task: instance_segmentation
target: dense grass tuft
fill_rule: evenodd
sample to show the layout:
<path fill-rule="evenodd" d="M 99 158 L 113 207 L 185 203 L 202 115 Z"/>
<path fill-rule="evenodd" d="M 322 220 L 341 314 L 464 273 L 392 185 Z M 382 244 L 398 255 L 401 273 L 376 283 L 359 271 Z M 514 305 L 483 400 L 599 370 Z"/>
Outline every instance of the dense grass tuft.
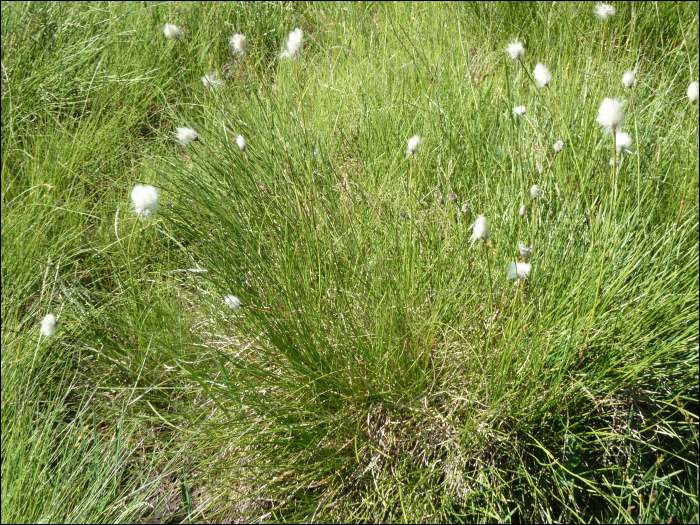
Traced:
<path fill-rule="evenodd" d="M 431 4 L 214 4 L 14 3 L 3 7 L 2 43 L 2 389 L 2 521 L 517 521 L 696 522 L 698 518 L 698 110 L 685 95 L 698 70 L 698 9 L 696 3 L 616 4 L 616 14 L 603 23 L 588 4 L 505 3 Z M 631 146 L 615 156 L 613 137 L 595 122 L 604 98 L 621 99 Z M 129 198 L 136 183 L 158 187 L 160 213 L 137 217 Z M 506 278 L 509 264 L 525 261 L 518 243 L 532 248 L 531 273 L 523 280 Z M 282 58 L 289 34 L 298 26 L 305 34 L 300 55 Z M 39 336 L 39 322 L 49 312 L 60 321 L 55 337 Z M 472 240 L 472 227 L 480 214 L 491 223 L 488 241 Z M 248 36 L 247 54 L 231 54 L 227 41 L 234 32 Z M 533 70 L 541 62 L 553 75 L 546 88 L 536 86 Z M 177 127 L 192 128 L 200 140 L 178 144 Z M 527 51 L 512 61 L 505 47 L 518 38 Z M 180 41 L 163 36 L 166 22 L 185 31 Z M 637 75 L 633 89 L 625 87 L 621 76 L 630 69 Z M 416 155 L 407 155 L 408 140 L 422 137 Z M 200 79 L 214 71 L 222 84 L 207 86 Z M 240 309 L 224 302 L 230 293 L 241 299 Z"/>

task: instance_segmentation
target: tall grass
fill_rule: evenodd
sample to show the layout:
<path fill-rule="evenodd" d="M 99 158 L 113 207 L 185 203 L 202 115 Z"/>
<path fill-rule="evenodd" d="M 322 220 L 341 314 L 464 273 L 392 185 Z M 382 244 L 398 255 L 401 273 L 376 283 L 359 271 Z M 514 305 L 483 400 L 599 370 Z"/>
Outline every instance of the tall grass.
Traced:
<path fill-rule="evenodd" d="M 698 13 L 696 4 L 618 5 L 604 32 L 589 4 L 372 4 L 299 4 L 16 4 L 3 8 L 2 330 L 3 344 L 3 521 L 253 520 L 266 521 L 523 521 L 697 521 L 698 383 L 698 116 L 683 94 L 697 74 Z M 638 69 L 633 104 L 624 105 L 634 152 L 611 169 L 612 140 L 594 121 L 603 97 L 627 98 L 620 76 L 631 67 Z M 160 187 L 162 215 L 142 222 L 129 210 L 128 193 L 137 181 Z M 524 282 L 506 281 L 506 267 L 517 259 L 519 241 L 533 247 L 532 272 Z M 286 37 L 297 26 L 306 34 L 299 59 L 279 59 Z M 527 73 L 539 60 L 554 73 L 549 88 L 537 90 Z M 39 338 L 37 322 L 51 310 L 61 323 L 55 339 Z M 480 213 L 492 224 L 488 243 L 471 242 L 471 226 Z M 226 41 L 235 31 L 249 36 L 248 57 L 231 56 Z M 185 124 L 202 139 L 183 148 L 174 140 L 174 128 Z M 516 36 L 526 43 L 523 64 L 513 62 L 503 50 Z M 208 92 L 199 78 L 216 68 L 225 83 Z M 165 22 L 185 29 L 182 43 L 162 37 Z M 406 141 L 416 133 L 423 138 L 419 154 L 406 159 Z M 244 307 L 233 311 L 223 306 L 226 293 L 238 296 Z M 239 133 L 248 141 L 245 156 L 235 144 Z M 531 185 L 542 186 L 542 198 L 532 201 Z M 560 155 L 551 148 L 558 139 L 567 143 Z M 524 117 L 512 114 L 518 104 L 528 107 Z"/>

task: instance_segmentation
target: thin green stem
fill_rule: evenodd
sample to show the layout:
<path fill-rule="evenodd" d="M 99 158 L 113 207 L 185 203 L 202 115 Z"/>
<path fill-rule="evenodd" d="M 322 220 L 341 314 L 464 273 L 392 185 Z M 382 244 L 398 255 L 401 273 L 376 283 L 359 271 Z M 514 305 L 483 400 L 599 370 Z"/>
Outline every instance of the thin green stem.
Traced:
<path fill-rule="evenodd" d="M 539 97 L 538 87 L 534 80 L 530 75 L 523 63 L 521 58 L 519 57 L 518 59 L 523 69 L 533 85 L 534 85 L 536 89 L 535 91 Z"/>
<path fill-rule="evenodd" d="M 640 157 L 639 138 L 637 118 L 634 95 L 634 90 L 635 89 L 631 88 L 631 101 L 632 111 L 634 116 L 635 136 L 635 143 L 637 151 L 637 156 L 636 154 L 637 162 L 637 207 L 639 210 L 640 204 L 640 194 L 641 180 Z"/>
<path fill-rule="evenodd" d="M 599 76 L 600 74 L 600 70 L 602 63 L 602 56 L 604 48 L 606 29 L 607 24 L 607 20 L 603 20 L 603 33 L 601 41 L 601 45 L 600 49 L 598 65 L 597 71 L 596 71 Z"/>
<path fill-rule="evenodd" d="M 134 297 L 136 297 L 135 285 L 134 281 L 133 270 L 133 260 L 131 256 L 131 246 L 132 240 L 134 236 L 135 230 L 138 223 L 138 216 L 134 221 L 134 222 L 127 246 L 126 257 L 127 255 L 127 265 L 129 273 L 130 282 L 130 286 L 132 290 Z"/>
<path fill-rule="evenodd" d="M 493 314 L 493 302 L 492 279 L 492 275 L 491 271 L 489 251 L 487 247 L 487 241 L 484 239 L 483 244 L 486 255 L 488 272 L 489 292 L 489 314 L 488 319 L 489 327 L 487 336 L 486 341 L 487 346 L 490 332 L 491 324 L 491 318 Z"/>
<path fill-rule="evenodd" d="M 299 78 L 298 69 L 298 55 L 295 55 L 295 69 L 296 77 L 299 93 L 299 106 L 301 118 L 302 126 L 307 144 L 307 148 L 309 146 L 307 132 L 306 127 L 306 123 L 302 98 L 302 91 Z"/>
<path fill-rule="evenodd" d="M 688 171 L 690 168 L 690 157 L 691 141 L 690 137 L 692 137 L 694 129 L 695 117 L 695 105 L 691 105 L 691 121 L 689 127 L 690 133 L 687 146 L 686 147 L 686 155 L 685 172 L 681 202 L 677 219 L 675 230 L 677 231 L 680 221 L 685 202 L 686 193 L 687 191 Z"/>
<path fill-rule="evenodd" d="M 617 199 L 616 169 L 616 159 L 617 155 L 616 144 L 616 131 L 614 127 L 612 131 L 613 139 L 613 154 L 612 173 L 613 195 L 613 209 Z"/>
<path fill-rule="evenodd" d="M 250 65 L 253 70 L 258 78 L 259 81 L 267 91 L 267 86 L 263 81 L 261 76 L 254 65 L 250 56 L 248 53 L 245 53 L 248 59 Z M 268 94 L 269 96 L 269 91 Z"/>
<path fill-rule="evenodd" d="M 537 199 L 533 199 L 532 215 L 531 238 L 531 247 L 534 247 L 537 224 Z"/>

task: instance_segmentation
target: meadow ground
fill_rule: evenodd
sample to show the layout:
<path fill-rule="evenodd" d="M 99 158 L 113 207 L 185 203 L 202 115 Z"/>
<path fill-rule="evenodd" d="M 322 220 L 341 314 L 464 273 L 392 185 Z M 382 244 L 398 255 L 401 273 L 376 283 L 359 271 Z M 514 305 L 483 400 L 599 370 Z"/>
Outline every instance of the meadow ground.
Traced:
<path fill-rule="evenodd" d="M 601 19 L 592 3 L 105 3 L 9 2 L 2 5 L 2 522 L 377 521 L 698 522 L 698 105 L 690 101 L 687 88 L 698 79 L 698 3 L 614 3 L 615 14 Z M 149 189 L 130 198 L 136 184 L 156 186 L 159 212 L 149 214 Z M 246 53 L 232 53 L 228 39 L 236 32 L 247 36 Z M 295 28 L 303 30 L 301 48 L 282 55 Z M 198 141 L 177 141 L 177 127 L 194 129 Z M 48 312 L 58 319 L 55 333 L 40 326 Z M 166 23 L 182 29 L 181 38 L 167 38 Z"/>

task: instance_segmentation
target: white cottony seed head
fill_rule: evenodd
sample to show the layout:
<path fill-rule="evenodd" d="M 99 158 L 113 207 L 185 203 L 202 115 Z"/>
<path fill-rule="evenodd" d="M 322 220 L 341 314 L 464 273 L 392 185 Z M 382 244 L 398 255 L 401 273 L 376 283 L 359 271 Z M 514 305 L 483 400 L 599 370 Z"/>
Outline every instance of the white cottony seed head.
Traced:
<path fill-rule="evenodd" d="M 558 154 L 559 153 L 565 148 L 565 144 L 562 140 L 558 141 L 553 145 L 554 152 Z"/>
<path fill-rule="evenodd" d="M 546 66 L 541 63 L 537 63 L 533 73 L 534 78 L 538 86 L 539 87 L 543 87 L 548 86 L 551 80 L 552 76 L 550 72 Z"/>
<path fill-rule="evenodd" d="M 623 76 L 622 78 L 622 82 L 626 87 L 631 89 L 634 86 L 635 82 L 635 75 L 633 71 L 632 70 L 628 70 Z"/>
<path fill-rule="evenodd" d="M 240 299 L 233 295 L 230 294 L 226 296 L 225 301 L 225 305 L 229 307 L 231 309 L 236 309 L 240 308 L 242 304 L 240 300 Z"/>
<path fill-rule="evenodd" d="M 236 139 L 237 144 L 241 150 L 242 151 L 246 151 L 247 145 L 245 140 L 243 136 L 239 135 L 238 135 Z"/>
<path fill-rule="evenodd" d="M 622 132 L 616 132 L 616 148 L 617 152 L 622 152 L 629 149 L 632 143 L 632 140 L 629 134 Z"/>
<path fill-rule="evenodd" d="M 508 267 L 507 271 L 508 275 L 507 279 L 509 280 L 517 278 L 523 280 L 529 276 L 531 271 L 531 265 L 528 263 L 519 263 L 512 262 Z"/>
<path fill-rule="evenodd" d="M 533 199 L 536 199 L 540 197 L 541 192 L 541 188 L 537 185 L 533 185 L 531 188 L 530 192 Z"/>
<path fill-rule="evenodd" d="M 523 218 L 525 217 L 527 213 L 527 209 L 525 205 L 522 205 L 519 211 L 519 214 L 521 218 Z"/>
<path fill-rule="evenodd" d="M 303 31 L 297 27 L 294 31 L 289 34 L 286 50 L 282 53 L 281 58 L 291 57 L 300 53 L 302 47 L 303 39 Z"/>
<path fill-rule="evenodd" d="M 407 152 L 407 156 L 415 155 L 420 147 L 421 143 L 421 139 L 419 135 L 414 135 L 408 142 Z"/>
<path fill-rule="evenodd" d="M 218 78 L 216 72 L 212 71 L 207 75 L 202 76 L 201 79 L 206 89 L 210 90 L 219 85 L 220 85 L 224 82 Z"/>
<path fill-rule="evenodd" d="M 234 34 L 229 40 L 229 44 L 232 54 L 245 54 L 247 46 L 247 39 L 245 35 L 239 34 Z"/>
<path fill-rule="evenodd" d="M 597 121 L 600 125 L 610 131 L 614 131 L 624 122 L 624 115 L 621 103 L 615 99 L 605 98 L 599 109 Z"/>
<path fill-rule="evenodd" d="M 514 108 L 514 111 L 517 115 L 522 116 L 526 114 L 526 107 L 524 106 L 518 106 Z"/>
<path fill-rule="evenodd" d="M 532 251 L 530 247 L 528 247 L 522 243 L 519 243 L 519 250 L 520 254 L 525 260 L 529 260 L 530 259 L 532 255 Z"/>
<path fill-rule="evenodd" d="M 485 241 L 489 238 L 490 234 L 490 228 L 489 224 L 487 220 L 483 215 L 479 215 L 475 222 L 473 228 L 472 241 L 479 240 Z"/>
<path fill-rule="evenodd" d="M 525 54 L 525 50 L 521 42 L 516 40 L 508 45 L 506 52 L 508 53 L 512 60 L 516 60 L 521 58 Z"/>
<path fill-rule="evenodd" d="M 178 40 L 182 38 L 183 33 L 181 29 L 174 25 L 170 24 L 166 24 L 164 28 L 164 33 L 166 37 L 174 40 Z"/>
<path fill-rule="evenodd" d="M 699 85 L 697 81 L 690 83 L 687 91 L 687 95 L 691 104 L 697 103 L 699 98 Z"/>
<path fill-rule="evenodd" d="M 199 140 L 198 136 L 196 132 L 189 128 L 181 127 L 176 128 L 177 134 L 177 139 L 181 145 L 186 145 L 193 141 Z"/>
<path fill-rule="evenodd" d="M 41 333 L 48 337 L 52 336 L 56 333 L 57 327 L 57 322 L 54 316 L 50 312 L 42 319 L 41 326 Z"/>
<path fill-rule="evenodd" d="M 461 213 L 465 214 L 468 213 L 469 209 L 469 206 L 467 202 L 466 202 L 462 204 L 461 209 Z"/>
<path fill-rule="evenodd" d="M 155 187 L 148 185 L 145 186 L 138 184 L 133 189 L 131 193 L 132 202 L 134 206 L 134 210 L 140 217 L 145 218 L 151 215 L 157 214 L 159 208 L 158 203 L 158 193 Z"/>
<path fill-rule="evenodd" d="M 605 20 L 614 15 L 616 11 L 614 7 L 608 4 L 599 4 L 594 7 L 594 12 L 600 19 Z"/>
<path fill-rule="evenodd" d="M 458 196 L 453 192 L 449 192 L 448 194 L 448 198 L 450 202 L 456 203 L 458 200 Z"/>

